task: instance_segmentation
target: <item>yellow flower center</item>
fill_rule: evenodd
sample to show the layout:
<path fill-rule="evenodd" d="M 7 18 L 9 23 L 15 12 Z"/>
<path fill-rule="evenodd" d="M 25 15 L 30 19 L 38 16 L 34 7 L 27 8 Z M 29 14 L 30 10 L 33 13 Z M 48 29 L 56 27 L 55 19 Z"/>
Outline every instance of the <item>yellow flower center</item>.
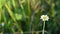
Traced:
<path fill-rule="evenodd" d="M 46 16 L 44 16 L 43 18 L 45 21 L 46 17 Z"/>

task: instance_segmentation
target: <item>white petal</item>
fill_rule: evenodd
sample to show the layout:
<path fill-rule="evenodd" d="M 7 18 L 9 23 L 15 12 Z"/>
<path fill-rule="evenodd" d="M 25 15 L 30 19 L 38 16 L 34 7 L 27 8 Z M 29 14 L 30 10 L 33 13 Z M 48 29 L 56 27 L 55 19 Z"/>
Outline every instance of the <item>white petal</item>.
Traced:
<path fill-rule="evenodd" d="M 43 18 L 42 21 L 45 21 Z"/>
<path fill-rule="evenodd" d="M 42 15 L 40 19 L 43 19 L 44 15 Z"/>

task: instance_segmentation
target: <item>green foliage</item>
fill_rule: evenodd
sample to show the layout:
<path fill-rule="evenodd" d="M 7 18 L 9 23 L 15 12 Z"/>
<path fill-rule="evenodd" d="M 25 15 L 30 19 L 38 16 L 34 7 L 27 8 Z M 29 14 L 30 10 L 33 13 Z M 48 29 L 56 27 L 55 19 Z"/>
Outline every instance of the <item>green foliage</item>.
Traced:
<path fill-rule="evenodd" d="M 50 19 L 49 19 L 49 21 L 46 22 L 46 28 L 45 29 L 48 32 L 48 34 L 60 34 L 60 0 L 43 0 L 41 1 L 41 0 L 0 0 L 0 29 L 1 31 L 0 32 L 2 32 L 2 33 L 11 33 L 11 34 L 14 34 L 15 32 L 19 32 L 20 34 L 28 34 L 28 33 L 26 33 L 26 32 L 31 32 L 32 30 L 33 32 L 36 31 L 36 32 L 35 32 L 36 34 L 39 34 L 40 32 L 37 32 L 37 31 L 42 31 L 43 21 L 42 20 L 40 20 L 40 17 L 41 15 L 45 14 L 49 16 Z M 4 26 L 3 28 L 1 24 L 3 21 L 5 25 Z M 25 33 L 22 33 L 25 32 Z M 34 34 L 34 33 L 33 34 Z"/>

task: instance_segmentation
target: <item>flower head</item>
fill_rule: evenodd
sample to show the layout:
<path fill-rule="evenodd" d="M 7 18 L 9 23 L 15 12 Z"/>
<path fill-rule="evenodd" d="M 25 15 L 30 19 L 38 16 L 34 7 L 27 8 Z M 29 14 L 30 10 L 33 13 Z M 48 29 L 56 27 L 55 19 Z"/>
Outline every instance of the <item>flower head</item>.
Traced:
<path fill-rule="evenodd" d="M 40 19 L 42 19 L 42 21 L 48 21 L 49 17 L 50 16 L 44 15 L 42 15 Z"/>
<path fill-rule="evenodd" d="M 2 22 L 1 25 L 4 26 L 4 22 Z"/>

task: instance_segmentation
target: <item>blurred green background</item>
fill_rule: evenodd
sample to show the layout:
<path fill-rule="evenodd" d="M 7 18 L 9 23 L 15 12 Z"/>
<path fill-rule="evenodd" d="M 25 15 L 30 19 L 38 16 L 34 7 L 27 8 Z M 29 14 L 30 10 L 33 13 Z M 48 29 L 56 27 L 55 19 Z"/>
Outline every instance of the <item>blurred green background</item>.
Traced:
<path fill-rule="evenodd" d="M 46 21 L 45 32 L 46 30 L 45 34 L 56 34 L 60 34 L 60 0 L 0 0 L 0 34 L 40 34 L 42 33 L 39 31 L 42 31 L 43 21 L 40 19 L 41 15 L 48 15 L 49 17 L 49 21 Z M 30 32 L 34 32 L 35 33 L 30 33 Z M 5 24 L 2 24 L 3 23 Z M 26 33 L 24 33 L 24 32 L 25 32 Z M 47 33 L 47 32 L 48 32 L 49 33 Z"/>

